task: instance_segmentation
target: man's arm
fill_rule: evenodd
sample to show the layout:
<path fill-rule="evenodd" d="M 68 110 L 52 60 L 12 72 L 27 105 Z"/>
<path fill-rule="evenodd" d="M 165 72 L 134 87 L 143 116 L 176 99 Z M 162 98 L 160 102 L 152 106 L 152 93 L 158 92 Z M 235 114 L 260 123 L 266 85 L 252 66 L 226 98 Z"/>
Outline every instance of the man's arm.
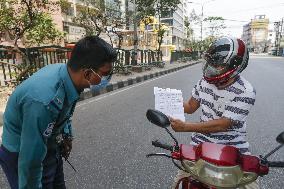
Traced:
<path fill-rule="evenodd" d="M 39 102 L 30 102 L 23 105 L 23 121 L 21 137 L 21 143 L 18 162 L 19 188 L 24 189 L 30 189 L 28 188 L 38 189 L 42 188 L 42 183 L 41 183 L 43 167 L 42 162 L 46 156 L 47 150 L 46 144 L 47 138 L 51 134 L 54 124 L 51 118 L 51 114 L 43 104 Z"/>
<path fill-rule="evenodd" d="M 185 101 L 183 105 L 184 107 L 184 112 L 190 114 L 194 113 L 200 106 L 199 100 L 198 102 L 195 98 L 191 97 L 186 103 Z"/>
<path fill-rule="evenodd" d="M 184 113 L 192 114 L 193 113 L 200 107 L 200 100 L 199 91 L 201 80 L 199 80 L 195 86 L 193 88 L 191 93 L 192 97 L 186 102 L 184 102 Z"/>
<path fill-rule="evenodd" d="M 174 131 L 179 132 L 191 132 L 208 133 L 223 132 L 227 131 L 228 128 L 232 126 L 232 122 L 230 119 L 226 118 L 222 118 L 214 120 L 210 120 L 210 121 L 196 123 L 188 122 L 184 122 L 180 120 L 171 118 L 170 121 L 171 121 L 171 125 Z"/>

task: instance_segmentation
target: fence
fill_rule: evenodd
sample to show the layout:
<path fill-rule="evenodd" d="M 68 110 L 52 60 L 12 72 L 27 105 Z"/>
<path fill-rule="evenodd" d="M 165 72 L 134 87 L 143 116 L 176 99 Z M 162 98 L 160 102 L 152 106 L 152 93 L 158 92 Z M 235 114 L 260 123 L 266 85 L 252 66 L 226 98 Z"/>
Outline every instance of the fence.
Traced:
<path fill-rule="evenodd" d="M 134 61 L 133 50 L 117 49 L 116 48 L 118 55 L 117 61 L 114 64 L 114 71 L 118 73 L 121 73 L 126 74 L 130 73 L 130 69 L 133 65 L 134 67 Z M 160 60 L 158 58 L 158 51 L 146 50 L 137 50 L 137 65 L 144 66 L 150 65 L 154 62 L 161 61 L 161 53 L 160 56 Z"/>
<path fill-rule="evenodd" d="M 26 55 L 25 59 L 20 53 L 16 51 L 11 47 L 4 46 L 0 46 L 0 86 L 14 84 L 12 85 L 17 85 L 20 81 L 26 79 L 33 73 L 43 67 L 50 64 L 59 63 L 66 63 L 70 57 L 72 49 L 58 46 L 49 46 L 20 49 Z M 117 60 L 114 64 L 114 71 L 117 73 L 121 73 L 125 74 L 130 73 L 130 68 L 134 65 L 134 61 L 133 50 L 116 49 L 118 54 Z M 161 61 L 161 53 L 159 57 L 157 51 L 145 50 L 137 50 L 137 65 L 145 66 L 146 65 L 150 65 L 151 63 Z"/>
<path fill-rule="evenodd" d="M 65 63 L 67 62 L 71 52 L 71 49 L 61 47 L 57 46 L 50 46 L 30 48 L 25 48 L 27 49 L 20 48 L 21 53 L 10 47 L 0 46 L 0 86 L 12 84 L 17 84 L 21 80 L 25 79 L 31 75 L 32 73 L 45 66 L 49 64 L 58 63 Z M 27 57 L 22 57 L 23 52 Z"/>
<path fill-rule="evenodd" d="M 199 56 L 197 51 L 190 52 L 182 51 L 172 51 L 171 53 L 171 57 L 170 62 L 179 61 L 184 61 L 197 60 Z"/>

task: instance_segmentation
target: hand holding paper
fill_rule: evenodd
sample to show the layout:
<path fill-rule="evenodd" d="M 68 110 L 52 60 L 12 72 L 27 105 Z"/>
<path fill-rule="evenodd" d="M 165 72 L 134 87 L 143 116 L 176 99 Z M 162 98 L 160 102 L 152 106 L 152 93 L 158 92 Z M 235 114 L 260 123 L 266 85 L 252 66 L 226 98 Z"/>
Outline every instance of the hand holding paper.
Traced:
<path fill-rule="evenodd" d="M 183 104 L 183 99 L 181 90 L 171 89 L 170 88 L 164 89 L 156 87 L 154 87 L 155 103 L 155 109 L 160 111 L 168 116 L 173 117 L 171 118 L 179 119 L 183 121 L 185 121 L 184 111 Z"/>

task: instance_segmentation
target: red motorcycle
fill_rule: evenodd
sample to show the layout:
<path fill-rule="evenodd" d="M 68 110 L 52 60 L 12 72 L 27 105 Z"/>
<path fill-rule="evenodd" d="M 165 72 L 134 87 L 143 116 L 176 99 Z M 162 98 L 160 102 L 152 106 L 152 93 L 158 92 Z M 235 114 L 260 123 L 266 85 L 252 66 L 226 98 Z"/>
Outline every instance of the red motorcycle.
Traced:
<path fill-rule="evenodd" d="M 268 157 L 284 146 L 284 132 L 277 136 L 276 141 L 281 144 L 266 155 L 258 157 L 257 156 L 241 154 L 238 149 L 232 146 L 223 145 L 211 143 L 202 143 L 197 146 L 181 144 L 179 145 L 177 140 L 168 129 L 170 122 L 166 115 L 156 110 L 148 110 L 146 114 L 148 120 L 152 123 L 160 127 L 164 128 L 175 142 L 175 145 L 170 145 L 157 141 L 152 141 L 152 145 L 170 151 L 171 155 L 164 153 L 152 153 L 147 155 L 147 157 L 160 156 L 166 157 L 171 159 L 175 166 L 191 175 L 190 177 L 181 179 L 177 184 L 176 189 L 182 188 L 183 189 L 198 189 L 237 188 L 253 182 L 260 176 L 268 175 L 269 167 L 284 167 L 284 162 L 272 162 L 267 160 Z"/>

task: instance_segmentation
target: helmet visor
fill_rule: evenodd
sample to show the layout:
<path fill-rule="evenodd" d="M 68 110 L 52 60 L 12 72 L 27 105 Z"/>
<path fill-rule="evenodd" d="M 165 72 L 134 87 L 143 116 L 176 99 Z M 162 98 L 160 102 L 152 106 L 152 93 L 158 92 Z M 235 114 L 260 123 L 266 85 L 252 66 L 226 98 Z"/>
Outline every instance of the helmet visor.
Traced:
<path fill-rule="evenodd" d="M 211 64 L 207 62 L 203 63 L 203 74 L 205 77 L 210 78 L 216 77 L 224 74 L 229 71 L 228 65 L 224 64 Z"/>

